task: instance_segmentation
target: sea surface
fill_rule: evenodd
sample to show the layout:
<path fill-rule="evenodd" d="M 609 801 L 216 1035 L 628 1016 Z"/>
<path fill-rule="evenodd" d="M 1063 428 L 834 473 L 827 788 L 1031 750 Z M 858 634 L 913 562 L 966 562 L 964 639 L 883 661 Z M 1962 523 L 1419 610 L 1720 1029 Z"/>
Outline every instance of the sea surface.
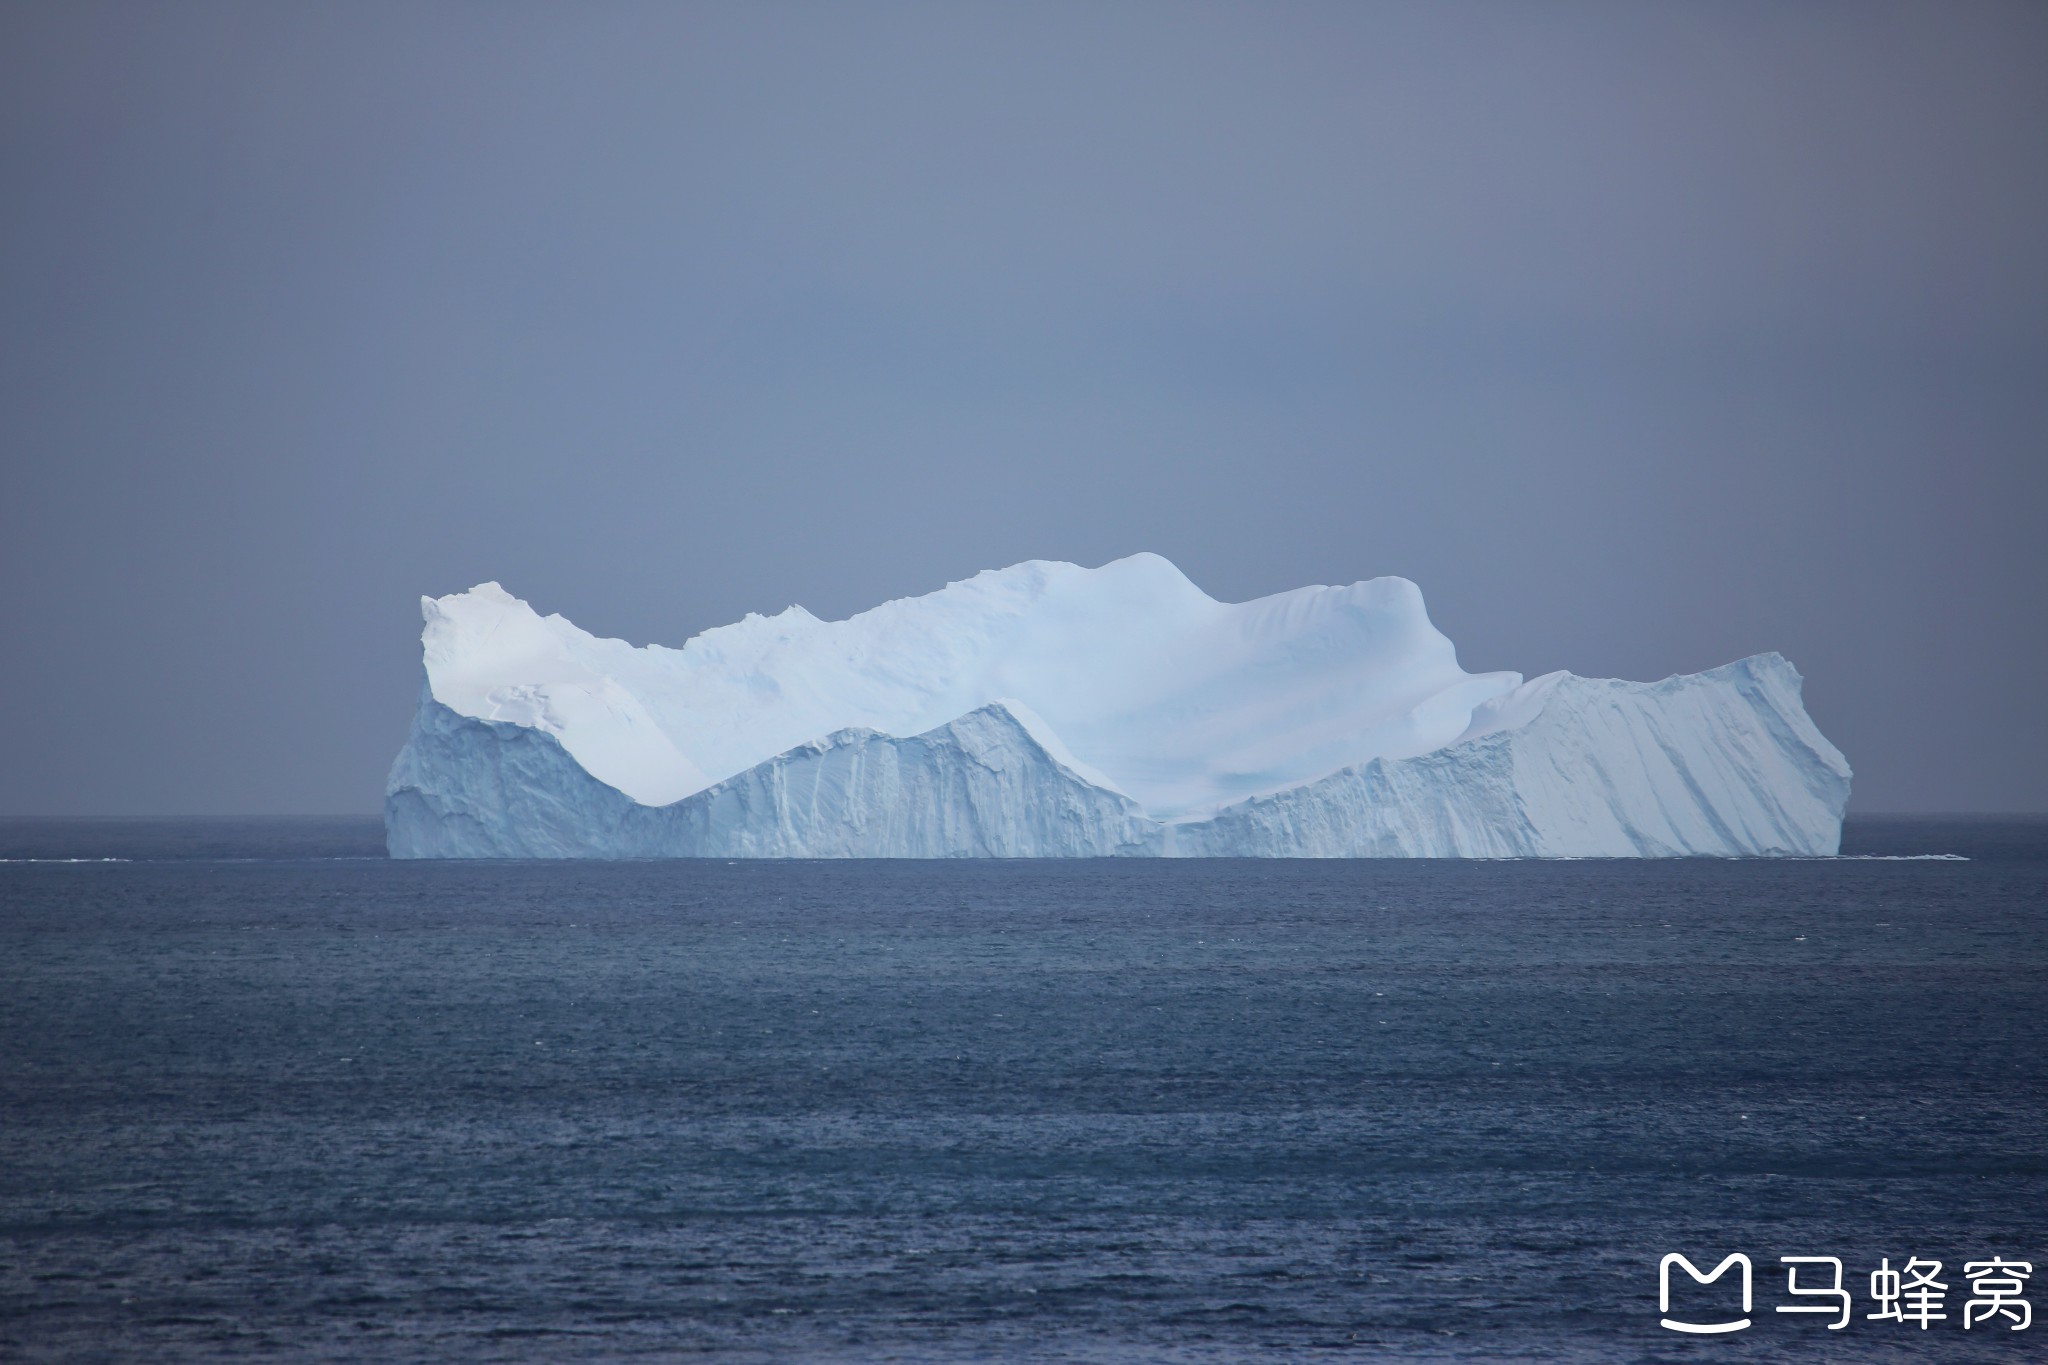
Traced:
<path fill-rule="evenodd" d="M 11 1360 L 703 1361 L 2041 1360 L 2048 1322 L 1962 1326 L 1969 1260 L 2029 1261 L 2033 1309 L 2048 1297 L 2048 822 L 1853 822 L 1844 860 L 1616 862 L 389 863 L 375 821 L 0 823 L 0 1357 Z M 1713 1338 L 1660 1327 L 1659 1259 L 1676 1251 L 1705 1269 L 1739 1251 L 1755 1266 L 1750 1328 Z M 1869 1277 L 1880 1261 L 1941 1260 L 1943 1321 L 1870 1321 Z M 1839 1332 L 1786 1293 L 1785 1255 L 1840 1257 L 1855 1319 Z M 1705 1324 L 1738 1316 L 1737 1268 L 1711 1286 L 1675 1285 L 1670 1315 Z"/>

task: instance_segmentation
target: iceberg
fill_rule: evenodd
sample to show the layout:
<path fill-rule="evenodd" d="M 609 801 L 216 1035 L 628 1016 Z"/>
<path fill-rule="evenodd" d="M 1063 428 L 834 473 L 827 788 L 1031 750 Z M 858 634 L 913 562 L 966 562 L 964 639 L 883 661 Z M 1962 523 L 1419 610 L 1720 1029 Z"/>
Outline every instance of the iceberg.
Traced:
<path fill-rule="evenodd" d="M 1140 554 L 1094 568 L 1036 560 L 831 622 L 796 607 L 702 632 L 677 649 L 596 637 L 489 584 L 422 602 L 425 678 L 411 731 L 386 784 L 387 846 L 396 858 L 1287 857 L 1617 857 L 1829 855 L 1837 852 L 1851 769 L 1803 710 L 1800 674 L 1776 653 L 1654 683 L 1462 670 L 1413 583 L 1397 577 L 1299 589 L 1244 603 L 1216 602 L 1159 555 Z"/>

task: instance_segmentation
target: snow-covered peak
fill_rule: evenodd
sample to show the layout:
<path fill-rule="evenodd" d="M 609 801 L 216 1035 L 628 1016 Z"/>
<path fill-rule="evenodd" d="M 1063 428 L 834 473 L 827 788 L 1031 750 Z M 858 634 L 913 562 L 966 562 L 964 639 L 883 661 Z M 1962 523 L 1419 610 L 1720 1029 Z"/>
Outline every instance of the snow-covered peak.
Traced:
<path fill-rule="evenodd" d="M 494 583 L 423 603 L 425 660 L 432 696 L 457 713 L 550 731 L 590 773 L 644 804 L 668 804 L 807 742 L 851 727 L 909 737 L 1000 701 L 1052 755 L 1088 780 L 1127 794 L 1155 818 L 1184 819 L 1251 796 L 1295 786 L 1376 757 L 1405 758 L 1530 719 L 1550 689 L 1513 673 L 1465 674 L 1450 641 L 1431 625 L 1416 585 L 1391 576 L 1340 587 L 1307 587 L 1240 604 L 1216 602 L 1160 555 L 1139 554 L 1091 569 L 1056 561 L 1026 561 L 829 623 L 798 607 L 701 632 L 677 650 L 594 637 L 558 615 L 544 617 Z"/>

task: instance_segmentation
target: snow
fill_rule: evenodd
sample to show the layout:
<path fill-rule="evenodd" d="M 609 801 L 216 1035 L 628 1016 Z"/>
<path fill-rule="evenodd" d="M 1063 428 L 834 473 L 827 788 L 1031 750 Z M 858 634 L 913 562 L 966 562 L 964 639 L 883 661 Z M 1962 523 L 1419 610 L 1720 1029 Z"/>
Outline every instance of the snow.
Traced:
<path fill-rule="evenodd" d="M 461 714 L 548 730 L 591 774 L 647 805 L 672 803 L 824 734 L 855 727 L 906 738 L 1002 700 L 1049 745 L 1166 820 L 1301 783 L 1373 757 L 1417 755 L 1455 740 L 1472 724 L 1474 708 L 1507 698 L 1523 681 L 1516 673 L 1464 674 L 1450 642 L 1431 626 L 1415 585 L 1390 577 L 1342 588 L 1310 587 L 1238 605 L 1215 602 L 1162 557 L 1143 553 L 1093 570 L 1040 560 L 981 574 L 924 597 L 895 601 L 840 622 L 821 622 L 800 607 L 704 632 L 676 650 L 595 638 L 557 615 L 544 618 L 494 583 L 424 603 L 427 674 L 435 699 Z"/>
<path fill-rule="evenodd" d="M 707 631 L 675 650 L 595 637 L 489 584 L 423 603 L 426 683 L 412 736 L 393 771 L 386 806 L 393 854 L 417 856 L 1056 856 L 1221 853 L 1255 856 L 1633 856 L 1681 853 L 1833 853 L 1849 769 L 1802 711 L 1797 673 L 1774 655 L 1659 684 L 1463 671 L 1411 582 L 1394 577 L 1220 604 L 1156 554 L 1091 568 L 1034 560 L 829 623 L 797 607 Z"/>

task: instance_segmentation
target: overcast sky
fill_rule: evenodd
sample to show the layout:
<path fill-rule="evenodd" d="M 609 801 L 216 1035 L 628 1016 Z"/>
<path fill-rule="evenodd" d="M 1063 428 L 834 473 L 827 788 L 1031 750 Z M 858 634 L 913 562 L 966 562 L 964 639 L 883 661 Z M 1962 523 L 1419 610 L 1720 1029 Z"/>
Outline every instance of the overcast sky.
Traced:
<path fill-rule="evenodd" d="M 1852 811 L 2048 810 L 2048 5 L 1951 3 L 898 4 L 16 4 L 0 7 L 0 689 L 10 720 L 0 814 L 373 812 L 418 692 L 418 599 L 490 579 L 599 633 L 664 642 L 793 601 L 831 618 L 1029 557 L 1096 563 L 1148 548 L 1226 601 L 1392 573 L 1415 579 L 1466 667 L 1656 678 L 1775 648 L 1805 672 L 1809 709 L 1858 770 Z"/>

